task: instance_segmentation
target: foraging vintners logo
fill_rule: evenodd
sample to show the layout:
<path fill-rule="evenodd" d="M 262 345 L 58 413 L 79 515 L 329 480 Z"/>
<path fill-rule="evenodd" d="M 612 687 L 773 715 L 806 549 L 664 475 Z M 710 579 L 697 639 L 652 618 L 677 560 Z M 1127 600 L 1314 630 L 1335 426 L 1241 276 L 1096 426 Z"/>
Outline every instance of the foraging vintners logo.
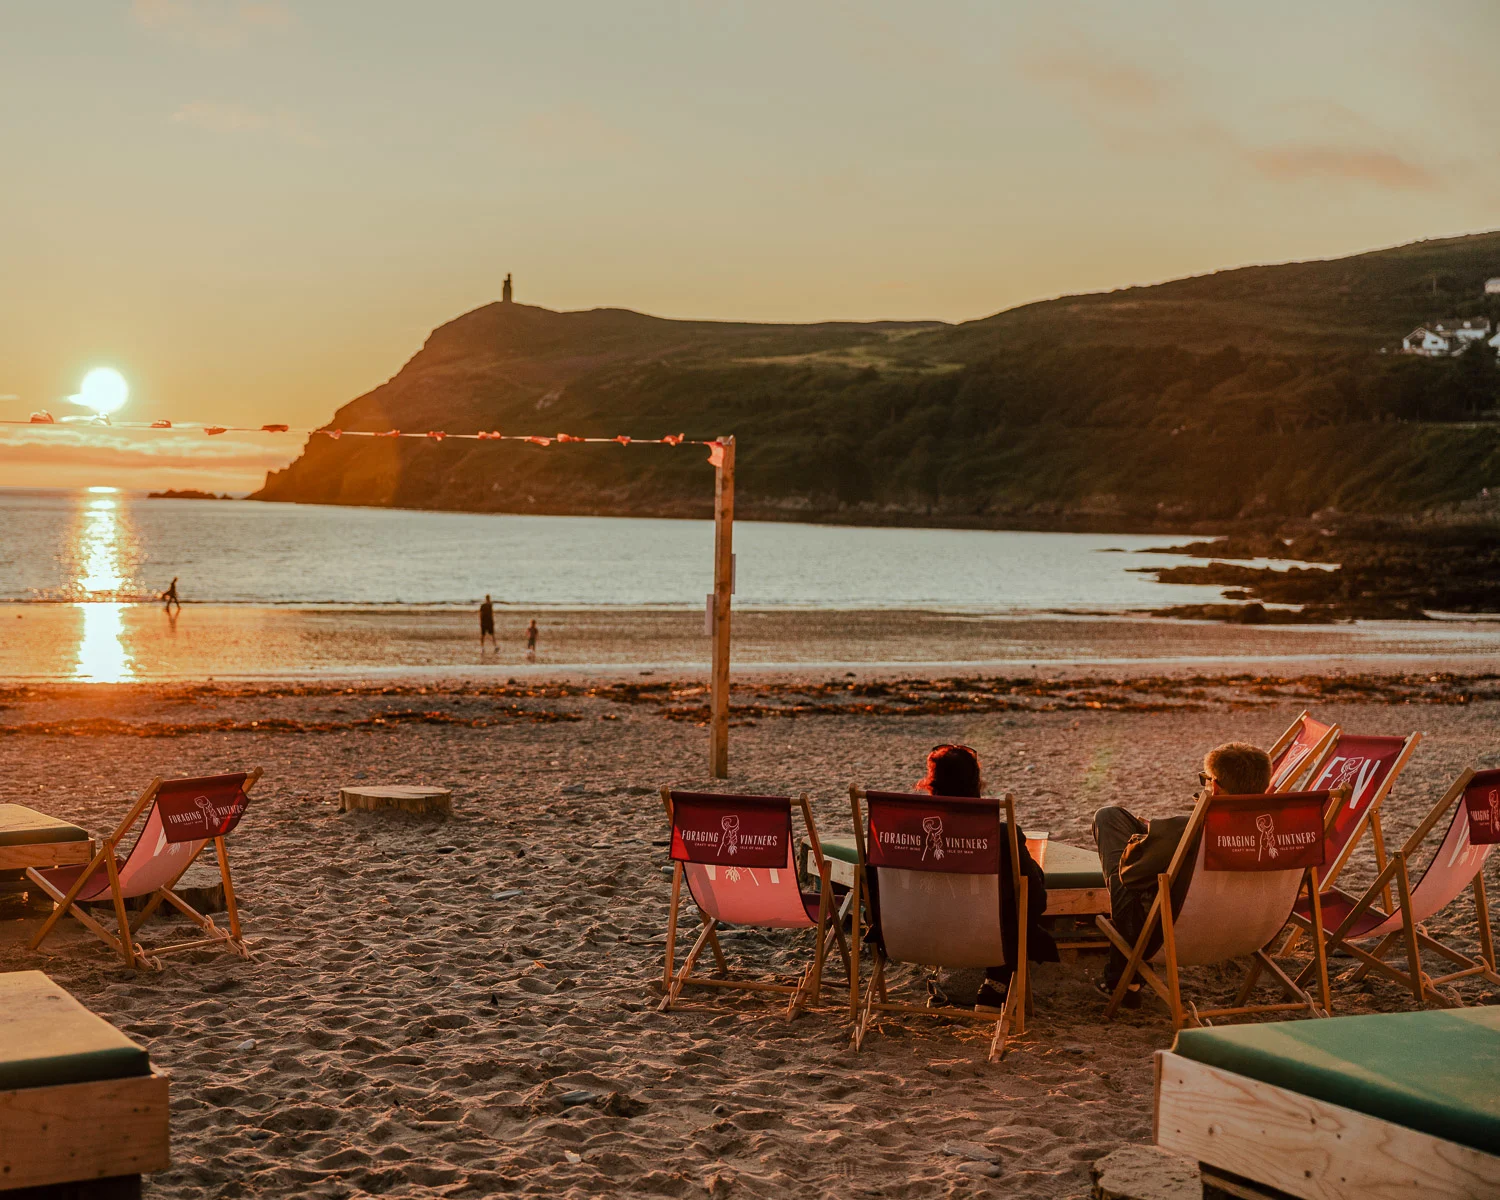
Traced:
<path fill-rule="evenodd" d="M 1259 862 L 1262 852 L 1266 854 L 1273 859 L 1279 855 L 1275 842 L 1274 818 L 1269 813 L 1259 815 L 1256 819 L 1256 825 L 1261 835 L 1257 857 Z"/>
<path fill-rule="evenodd" d="M 1467 788 L 1463 801 L 1467 809 L 1469 841 L 1474 845 L 1487 846 L 1500 843 L 1500 786 L 1492 786 L 1489 779 L 1482 779 L 1477 785 Z"/>
<path fill-rule="evenodd" d="M 940 860 L 944 857 L 943 836 L 943 825 L 942 818 L 938 816 L 930 816 L 923 819 L 922 827 L 926 835 L 922 856 L 924 861 L 930 851 L 934 860 Z"/>
<path fill-rule="evenodd" d="M 1252 807 L 1235 805 L 1215 806 L 1209 809 L 1204 845 L 1205 865 L 1209 870 L 1247 871 L 1280 871 L 1322 865 L 1324 857 L 1321 792 L 1310 796 L 1298 796 L 1276 806 L 1258 812 Z"/>
<path fill-rule="evenodd" d="M 672 794 L 672 829 L 671 856 L 675 861 L 753 868 L 784 868 L 790 863 L 791 849 L 790 807 L 784 797 L 733 797 L 716 794 L 682 792 Z"/>

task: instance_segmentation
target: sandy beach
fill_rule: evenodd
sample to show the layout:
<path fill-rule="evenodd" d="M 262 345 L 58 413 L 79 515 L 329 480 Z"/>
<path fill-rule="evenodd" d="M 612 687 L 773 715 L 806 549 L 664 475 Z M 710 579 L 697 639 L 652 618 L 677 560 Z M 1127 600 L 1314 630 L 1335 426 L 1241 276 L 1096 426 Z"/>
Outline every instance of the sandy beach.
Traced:
<path fill-rule="evenodd" d="M 637 676 L 633 688 L 565 678 L 486 688 L 471 683 L 28 686 L 0 688 L 1 801 L 24 803 L 102 831 L 151 777 L 263 766 L 267 774 L 232 845 L 237 885 L 258 959 L 175 959 L 162 974 L 128 972 L 74 925 L 29 954 L 30 919 L 0 919 L 0 969 L 40 968 L 145 1045 L 173 1081 L 173 1167 L 148 1182 L 151 1197 L 597 1195 L 1084 1196 L 1091 1163 L 1118 1146 L 1150 1141 L 1151 1053 L 1172 1040 L 1164 1010 L 1153 1002 L 1106 1025 L 1091 987 L 1100 959 L 1038 969 L 1035 1018 L 1001 1064 L 987 1065 L 982 1031 L 892 1020 L 856 1055 L 837 1001 L 790 1024 L 755 999 L 695 998 L 684 1012 L 656 1013 L 667 896 L 659 785 L 708 786 L 696 680 Z M 1305 704 L 1359 732 L 1427 734 L 1386 808 L 1388 837 L 1400 840 L 1462 766 L 1500 764 L 1495 678 L 1414 675 L 1398 680 L 1128 678 L 1099 675 L 1005 686 L 947 679 L 896 686 L 810 672 L 736 693 L 729 790 L 809 792 L 825 834 L 848 830 L 847 783 L 908 787 L 933 743 L 963 740 L 981 752 L 993 790 L 1013 790 L 1026 827 L 1081 845 L 1097 806 L 1123 802 L 1145 816 L 1178 812 L 1191 796 L 1202 751 L 1232 735 L 1268 744 Z M 335 811 L 339 785 L 382 780 L 453 787 L 455 816 L 445 821 Z M 725 940 L 735 959 L 767 971 L 799 967 L 805 942 L 748 932 Z M 1337 1013 L 1409 1009 L 1410 996 L 1381 981 L 1334 985 Z M 1474 915 L 1460 906 L 1432 923 L 1439 935 L 1473 947 Z M 1193 970 L 1187 978 L 1216 998 L 1233 993 L 1231 973 Z M 1487 999 L 1485 984 L 1463 984 L 1466 1002 Z M 1370 875 L 1367 851 L 1348 882 Z"/>
<path fill-rule="evenodd" d="M 602 674 L 644 668 L 707 672 L 710 649 L 701 610 L 678 607 L 514 607 L 497 609 L 498 646 L 480 651 L 474 610 L 404 606 L 276 606 L 189 604 L 171 619 L 158 604 L 0 603 L 0 678 L 107 682 L 285 677 L 492 679 L 511 675 Z M 1500 620 L 1467 618 L 1296 626 L 1245 626 L 1109 614 L 984 612 L 949 609 L 736 608 L 732 622 L 735 672 L 780 673 L 786 668 L 997 669 L 1008 671 L 1046 664 L 1108 666 L 1154 664 L 1278 666 L 1285 670 L 1358 669 L 1361 662 L 1394 671 L 1419 666 L 1478 670 L 1500 658 Z M 524 630 L 532 616 L 542 629 L 537 661 L 526 658 Z"/>

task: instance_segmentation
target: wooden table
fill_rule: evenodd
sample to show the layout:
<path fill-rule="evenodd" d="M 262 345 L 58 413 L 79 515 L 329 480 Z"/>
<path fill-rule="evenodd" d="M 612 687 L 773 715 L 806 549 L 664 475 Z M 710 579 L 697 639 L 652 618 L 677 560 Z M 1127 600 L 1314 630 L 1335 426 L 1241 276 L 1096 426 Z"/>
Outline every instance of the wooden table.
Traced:
<path fill-rule="evenodd" d="M 15 804 L 0 804 L 0 871 L 68 865 L 85 865 L 92 860 L 95 850 L 94 840 L 83 829 L 27 807 Z"/>

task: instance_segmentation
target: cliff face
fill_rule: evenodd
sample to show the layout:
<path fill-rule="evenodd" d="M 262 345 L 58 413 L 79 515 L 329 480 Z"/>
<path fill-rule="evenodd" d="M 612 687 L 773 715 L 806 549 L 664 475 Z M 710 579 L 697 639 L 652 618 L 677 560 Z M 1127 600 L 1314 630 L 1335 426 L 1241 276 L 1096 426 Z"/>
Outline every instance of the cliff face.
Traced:
<path fill-rule="evenodd" d="M 440 327 L 394 379 L 340 408 L 330 428 L 470 432 L 739 436 L 740 508 L 746 516 L 1038 527 L 1150 527 L 1304 515 L 1330 506 L 1358 512 L 1408 512 L 1467 500 L 1500 482 L 1500 374 L 1485 353 L 1438 363 L 1379 353 L 1421 320 L 1486 313 L 1482 280 L 1500 273 L 1500 234 L 1483 234 L 1325 262 L 1248 269 L 1104 295 L 1062 298 L 958 326 L 929 323 L 762 325 L 665 320 L 619 309 L 562 313 L 516 304 L 490 304 Z M 270 475 L 256 499 L 491 511 L 706 516 L 712 497 L 700 451 L 667 448 L 315 438 L 292 466 Z"/>

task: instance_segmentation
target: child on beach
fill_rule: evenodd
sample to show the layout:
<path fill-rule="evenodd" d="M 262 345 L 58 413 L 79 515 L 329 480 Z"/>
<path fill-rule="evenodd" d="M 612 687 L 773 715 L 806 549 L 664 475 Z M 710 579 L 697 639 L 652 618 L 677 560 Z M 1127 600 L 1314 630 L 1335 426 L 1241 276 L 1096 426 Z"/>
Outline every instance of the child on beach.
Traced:
<path fill-rule="evenodd" d="M 528 625 L 526 633 L 527 645 L 527 658 L 530 662 L 535 660 L 539 630 L 535 619 L 531 619 Z"/>
<path fill-rule="evenodd" d="M 1190 817 L 1180 816 L 1143 821 L 1121 806 L 1107 806 L 1095 812 L 1093 833 L 1111 900 L 1111 921 L 1127 941 L 1134 942 L 1141 933 L 1158 889 L 1158 875 L 1167 872 Z M 1206 754 L 1199 782 L 1209 794 L 1249 795 L 1265 792 L 1270 785 L 1271 765 L 1266 751 L 1247 743 L 1230 741 Z M 1126 968 L 1126 956 L 1111 944 L 1105 975 L 1099 989 L 1106 995 L 1112 994 Z M 1140 1004 L 1140 982 L 1132 981 L 1123 1002 L 1127 1008 Z"/>

